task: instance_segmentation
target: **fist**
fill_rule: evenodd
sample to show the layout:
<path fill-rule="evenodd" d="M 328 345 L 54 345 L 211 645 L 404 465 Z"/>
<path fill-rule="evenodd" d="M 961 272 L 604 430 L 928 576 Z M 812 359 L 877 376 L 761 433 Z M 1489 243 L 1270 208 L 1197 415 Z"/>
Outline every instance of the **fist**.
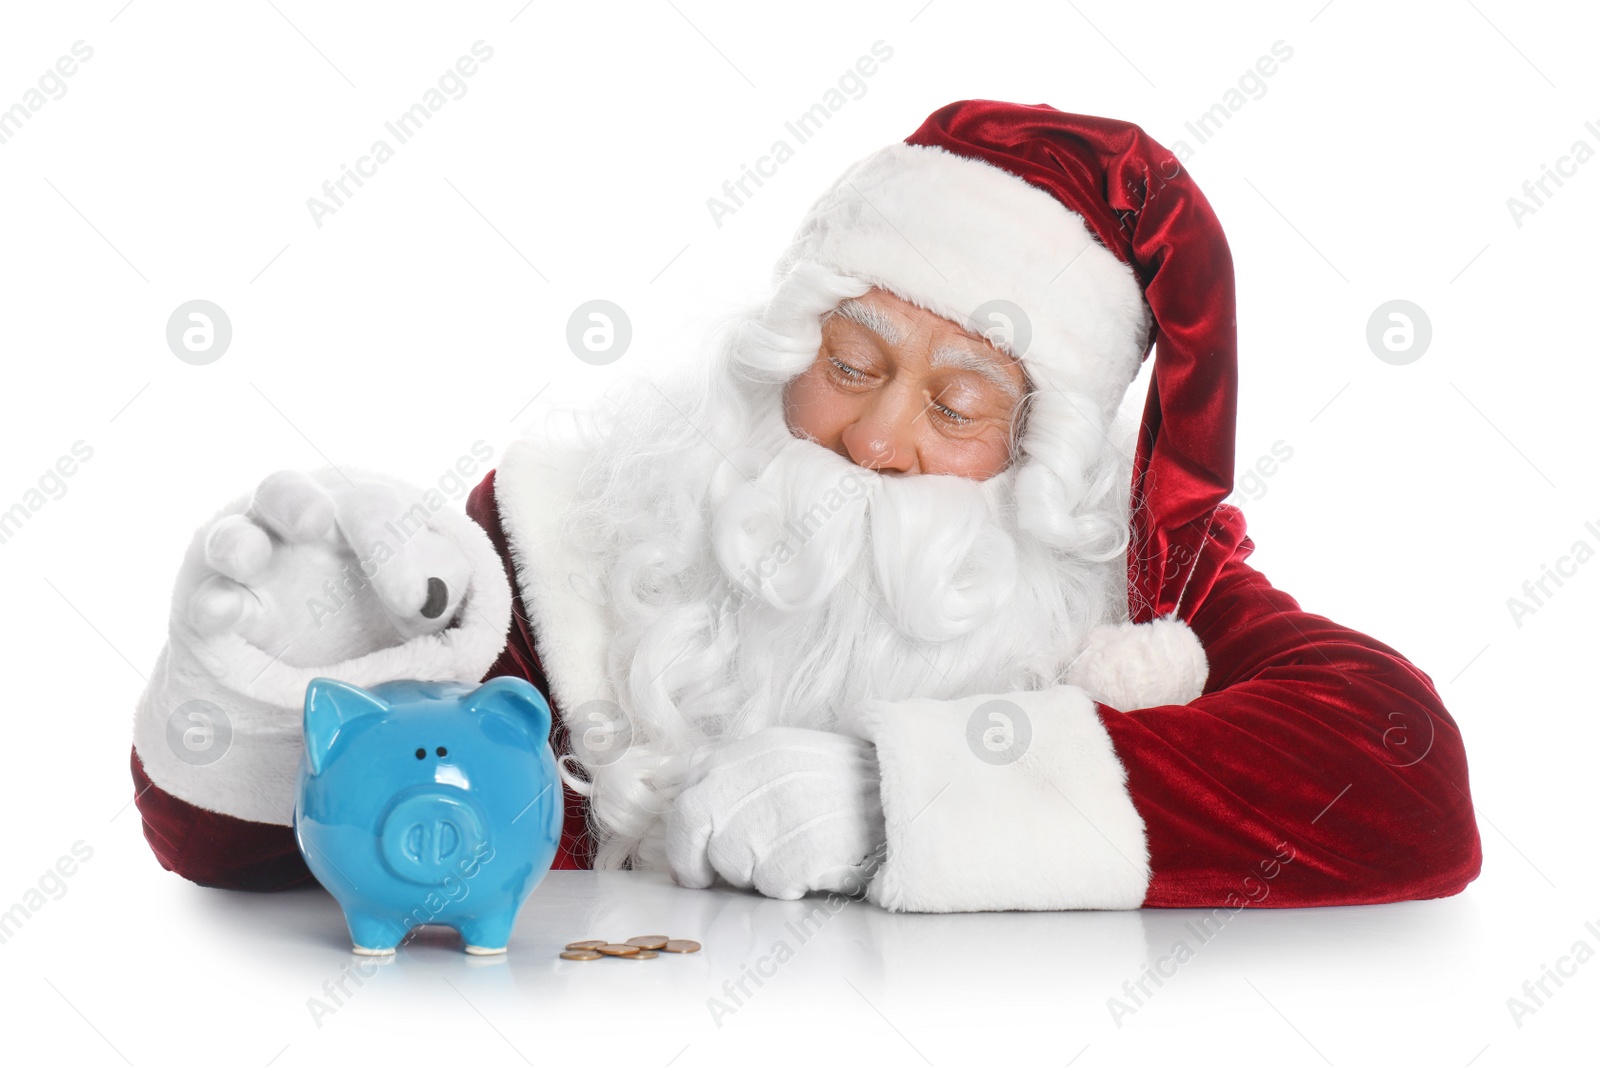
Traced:
<path fill-rule="evenodd" d="M 769 898 L 796 899 L 811 891 L 860 892 L 874 869 L 873 854 L 883 847 L 884 825 L 875 748 L 861 740 L 825 731 L 774 726 L 715 749 L 696 780 L 680 793 L 668 818 L 668 865 L 677 882 L 689 888 L 708 888 L 718 876 L 736 887 L 752 887 Z"/>
<path fill-rule="evenodd" d="M 246 511 L 217 518 L 202 536 L 203 553 L 191 575 L 184 609 L 188 623 L 201 634 L 233 633 L 291 666 L 334 664 L 447 628 L 454 620 L 466 590 L 471 565 L 457 544 L 427 525 L 428 510 L 392 485 L 330 471 L 311 474 L 287 470 L 268 475 L 257 487 Z"/>

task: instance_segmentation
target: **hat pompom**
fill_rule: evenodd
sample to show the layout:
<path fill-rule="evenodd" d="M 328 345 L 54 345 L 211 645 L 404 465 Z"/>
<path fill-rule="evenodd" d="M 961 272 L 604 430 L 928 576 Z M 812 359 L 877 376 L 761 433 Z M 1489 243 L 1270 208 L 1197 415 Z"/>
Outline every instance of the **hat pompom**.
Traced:
<path fill-rule="evenodd" d="M 1142 624 L 1129 622 L 1098 626 L 1089 632 L 1084 649 L 1068 670 L 1066 683 L 1078 686 L 1099 702 L 1123 711 L 1174 704 L 1187 704 L 1202 694 L 1210 670 L 1204 648 L 1192 629 L 1179 617 L 1161 617 Z"/>

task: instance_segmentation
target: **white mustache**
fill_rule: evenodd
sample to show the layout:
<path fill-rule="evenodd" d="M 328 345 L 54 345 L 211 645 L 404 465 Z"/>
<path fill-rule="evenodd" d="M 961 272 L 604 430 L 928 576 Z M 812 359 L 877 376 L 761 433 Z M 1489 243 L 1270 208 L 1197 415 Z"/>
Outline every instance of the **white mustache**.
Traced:
<path fill-rule="evenodd" d="M 985 482 L 944 475 L 882 476 L 812 442 L 796 439 L 784 445 L 754 480 L 734 486 L 720 505 L 714 505 L 711 531 L 715 555 L 726 577 L 741 595 L 757 596 L 782 612 L 803 612 L 823 606 L 857 567 L 861 554 L 870 548 L 873 589 L 857 589 L 864 596 L 876 596 L 889 621 L 907 638 L 942 642 L 966 634 L 994 615 L 1013 592 L 1017 579 L 1017 544 L 1000 503 L 1013 481 L 1005 473 Z"/>
<path fill-rule="evenodd" d="M 992 485 L 954 476 L 923 475 L 884 480 L 871 506 L 871 530 L 877 580 L 901 631 L 923 641 L 947 641 L 970 632 L 992 617 L 1013 594 L 1018 574 L 1016 535 L 996 509 L 996 498 L 1010 480 Z"/>
<path fill-rule="evenodd" d="M 855 464 L 812 442 L 795 438 L 784 445 L 754 480 L 734 487 L 714 513 L 711 531 L 715 555 L 727 578 L 743 593 L 758 596 L 780 611 L 807 611 L 824 603 L 856 561 L 866 542 L 866 515 L 879 475 Z"/>

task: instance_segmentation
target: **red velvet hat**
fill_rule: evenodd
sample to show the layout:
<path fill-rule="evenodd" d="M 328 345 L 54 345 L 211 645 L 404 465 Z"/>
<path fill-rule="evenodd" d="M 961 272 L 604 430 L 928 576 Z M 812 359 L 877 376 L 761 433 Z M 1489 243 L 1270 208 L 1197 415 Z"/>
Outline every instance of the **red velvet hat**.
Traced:
<path fill-rule="evenodd" d="M 1098 410 L 1097 431 L 1103 432 L 1154 343 L 1154 364 L 1133 464 L 1128 570 L 1130 619 L 1135 623 L 1173 614 L 1189 618 L 1183 595 L 1217 506 L 1232 491 L 1237 378 L 1235 289 L 1231 257 L 1221 226 L 1200 190 L 1172 154 L 1132 123 L 1067 113 L 1041 106 L 969 99 L 936 110 L 903 144 L 890 145 L 858 162 L 812 207 L 777 270 L 780 277 L 804 260 L 874 285 L 982 333 L 1023 362 L 1035 390 L 1023 450 L 1031 434 L 1050 433 L 1084 420 L 1085 403 Z M 986 327 L 997 319 L 1005 328 L 998 337 Z"/>

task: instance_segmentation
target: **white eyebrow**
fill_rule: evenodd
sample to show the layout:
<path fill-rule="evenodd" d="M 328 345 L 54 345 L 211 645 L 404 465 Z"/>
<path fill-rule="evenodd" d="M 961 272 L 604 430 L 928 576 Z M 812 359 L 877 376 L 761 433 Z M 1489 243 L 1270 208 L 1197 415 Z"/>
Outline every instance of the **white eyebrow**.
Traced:
<path fill-rule="evenodd" d="M 977 373 L 1002 391 L 1013 403 L 1020 399 L 1023 391 L 1002 369 L 995 359 L 981 354 L 968 347 L 956 345 L 942 345 L 930 354 L 930 366 L 935 369 L 953 367 Z M 837 314 L 870 330 L 891 345 L 898 345 L 904 341 L 906 332 L 879 308 L 853 299 L 843 301 L 830 311 L 828 317 Z"/>
<path fill-rule="evenodd" d="M 828 315 L 837 314 L 870 330 L 891 345 L 898 345 L 905 340 L 906 332 L 879 308 L 861 303 L 853 298 L 840 303 Z"/>
<path fill-rule="evenodd" d="M 977 373 L 1000 389 L 1014 402 L 1021 398 L 1021 388 L 1002 369 L 995 359 L 981 354 L 969 347 L 956 345 L 942 345 L 935 349 L 930 357 L 930 366 L 936 369 L 943 367 L 953 367 Z"/>

